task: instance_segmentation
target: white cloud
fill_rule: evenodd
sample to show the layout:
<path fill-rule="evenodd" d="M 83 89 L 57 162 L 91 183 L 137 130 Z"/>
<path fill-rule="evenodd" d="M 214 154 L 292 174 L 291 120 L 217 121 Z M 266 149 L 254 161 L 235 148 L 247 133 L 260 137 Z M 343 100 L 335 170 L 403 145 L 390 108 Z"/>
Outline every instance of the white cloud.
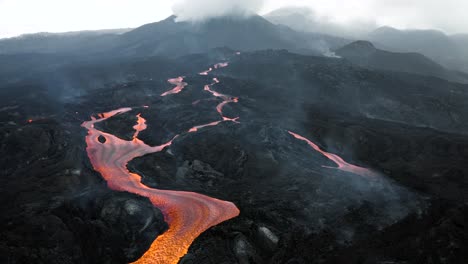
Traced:
<path fill-rule="evenodd" d="M 234 10 L 239 13 L 262 10 L 263 13 L 282 6 L 294 5 L 311 7 L 317 14 L 331 22 L 345 24 L 355 21 L 374 21 L 379 25 L 389 25 L 401 28 L 438 28 L 450 33 L 461 32 L 468 32 L 468 17 L 465 12 L 468 8 L 468 1 L 463 0 L 325 0 L 218 0 L 185 0 L 185 6 L 176 5 L 174 8 L 181 18 L 193 19 L 230 13 Z M 92 29 L 136 27 L 143 24 L 160 20 L 172 14 L 172 6 L 179 1 L 171 0 L 0 0 L 0 37 L 4 37 L 41 31 L 58 32 Z M 265 5 L 262 9 L 262 1 Z"/>
<path fill-rule="evenodd" d="M 296 0 L 280 1 L 270 0 L 266 11 L 286 5 L 307 6 L 313 9 L 317 15 L 326 18 L 327 21 L 343 25 L 358 21 L 374 21 L 378 25 L 387 25 L 405 29 L 412 28 L 426 28 L 439 29 L 449 33 L 464 32 L 468 33 L 468 16 L 465 14 L 468 9 L 468 1 L 464 0 L 328 0 L 324 1 L 320 0 Z"/>
<path fill-rule="evenodd" d="M 249 15 L 258 13 L 263 6 L 264 2 L 263 0 L 179 0 L 173 7 L 174 13 L 180 21 L 199 21 L 204 19 L 228 15 Z"/>
<path fill-rule="evenodd" d="M 8 37 L 26 33 L 41 32 L 45 31 L 52 32 L 59 32 L 98 29 L 121 28 L 136 27 L 146 23 L 154 22 L 163 19 L 171 14 L 171 8 L 174 1 L 154 0 L 70 0 L 0 0 L 0 37 Z"/>

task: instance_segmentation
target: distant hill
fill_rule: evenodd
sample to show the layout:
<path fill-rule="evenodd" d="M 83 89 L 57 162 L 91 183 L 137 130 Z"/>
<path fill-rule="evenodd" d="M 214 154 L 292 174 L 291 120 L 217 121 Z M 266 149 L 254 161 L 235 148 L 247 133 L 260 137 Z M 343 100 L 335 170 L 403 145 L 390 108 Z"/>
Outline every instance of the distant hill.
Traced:
<path fill-rule="evenodd" d="M 84 31 L 57 33 L 47 33 L 47 32 L 31 34 L 27 34 L 12 38 L 0 39 L 0 54 L 31 53 L 59 53 L 82 52 L 86 52 L 90 50 L 104 49 L 121 34 L 127 32 L 132 29 L 110 29 L 108 30 Z"/>
<path fill-rule="evenodd" d="M 457 46 L 459 51 L 461 51 L 465 58 L 468 58 L 468 34 L 458 34 L 450 36 L 450 38 Z"/>
<path fill-rule="evenodd" d="M 371 42 L 365 41 L 356 41 L 341 48 L 335 51 L 336 54 L 347 59 L 353 63 L 368 68 L 382 70 L 411 73 L 423 75 L 439 77 L 445 79 L 458 82 L 467 83 L 468 79 L 464 75 L 453 72 L 446 69 L 444 67 L 423 55 L 418 53 L 405 53 L 391 52 L 379 49 L 376 48 Z"/>
<path fill-rule="evenodd" d="M 457 43 L 456 37 L 452 38 L 441 31 L 433 30 L 400 30 L 390 27 L 381 27 L 370 33 L 368 38 L 380 48 L 397 52 L 415 52 L 420 53 L 451 69 L 457 70 L 468 71 L 468 53 L 465 47 L 465 53 L 463 50 L 463 44 Z"/>

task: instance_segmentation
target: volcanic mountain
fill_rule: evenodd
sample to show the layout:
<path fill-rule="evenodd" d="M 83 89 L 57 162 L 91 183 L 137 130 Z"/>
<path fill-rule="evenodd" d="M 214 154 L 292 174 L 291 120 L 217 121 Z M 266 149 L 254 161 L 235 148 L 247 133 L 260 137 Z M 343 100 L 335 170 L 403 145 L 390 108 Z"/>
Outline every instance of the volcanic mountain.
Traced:
<path fill-rule="evenodd" d="M 214 18 L 195 23 L 189 22 L 178 22 L 176 17 L 172 16 L 159 22 L 148 24 L 122 34 L 104 34 L 90 33 L 74 35 L 51 35 L 29 39 L 26 46 L 24 38 L 16 38 L 0 40 L 0 54 L 48 52 L 71 54 L 98 54 L 112 56 L 144 56 L 161 55 L 178 56 L 186 54 L 205 52 L 213 48 L 228 46 L 233 49 L 248 51 L 263 49 L 285 49 L 312 54 L 321 54 L 329 49 L 333 49 L 346 44 L 346 40 L 321 34 L 297 32 L 287 27 L 275 25 L 258 15 L 246 17 L 226 17 Z"/>
<path fill-rule="evenodd" d="M 295 51 L 306 51 L 310 53 L 321 54 L 327 46 L 335 47 L 342 43 L 341 39 L 324 35 L 299 33 L 289 28 L 272 24 L 261 16 L 256 15 L 248 17 L 227 17 L 215 18 L 196 23 L 188 22 L 177 22 L 175 15 L 160 22 L 145 25 L 123 35 L 120 48 L 126 54 L 170 54 L 175 55 L 204 52 L 212 48 L 227 46 L 233 49 L 247 51 L 263 49 L 287 49 Z"/>
<path fill-rule="evenodd" d="M 366 42 L 357 42 L 341 50 L 351 59 L 321 56 L 325 49 L 342 47 L 346 41 L 318 34 L 299 33 L 287 27 L 274 25 L 257 16 L 245 18 L 224 17 L 197 23 L 179 22 L 173 17 L 125 33 L 64 46 L 52 53 L 17 48 L 0 57 L 0 177 L 0 263 L 190 263 L 324 263 L 463 263 L 468 257 L 468 233 L 465 222 L 468 212 L 468 104 L 468 85 L 424 75 L 390 70 L 410 62 L 407 54 L 389 54 Z M 410 55 L 424 71 L 435 75 L 439 67 L 422 56 Z M 374 56 L 377 62 L 373 67 L 361 62 Z M 6 41 L 14 46 L 15 39 Z"/>

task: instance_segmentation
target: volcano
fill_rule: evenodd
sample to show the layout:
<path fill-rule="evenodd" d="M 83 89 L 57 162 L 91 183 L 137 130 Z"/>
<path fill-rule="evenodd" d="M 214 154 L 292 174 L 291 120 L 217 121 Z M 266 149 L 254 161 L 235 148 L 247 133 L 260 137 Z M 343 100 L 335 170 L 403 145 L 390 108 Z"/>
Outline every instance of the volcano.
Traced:
<path fill-rule="evenodd" d="M 274 25 L 259 16 L 217 18 L 195 23 L 179 22 L 173 17 L 124 32 L 94 35 L 88 43 L 69 49 L 67 45 L 44 52 L 44 46 L 34 47 L 34 39 L 26 49 L 14 46 L 18 39 L 5 40 L 1 45 L 11 45 L 0 68 L 0 112 L 1 196 L 0 263 L 357 263 L 463 263 L 467 258 L 468 235 L 464 221 L 468 213 L 467 159 L 468 155 L 468 85 L 436 74 L 444 68 L 422 55 L 383 51 L 368 42 L 353 42 L 321 34 L 297 32 L 285 26 Z M 338 56 L 330 56 L 330 50 L 337 50 Z"/>

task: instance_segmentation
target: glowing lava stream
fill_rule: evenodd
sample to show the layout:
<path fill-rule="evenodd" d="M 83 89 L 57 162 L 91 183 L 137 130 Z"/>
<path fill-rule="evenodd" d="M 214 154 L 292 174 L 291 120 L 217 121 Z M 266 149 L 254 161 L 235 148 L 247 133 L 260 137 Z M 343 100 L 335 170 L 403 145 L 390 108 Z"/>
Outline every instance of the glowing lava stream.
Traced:
<path fill-rule="evenodd" d="M 207 70 L 200 73 L 198 74 L 200 75 L 202 75 L 207 76 L 211 71 L 212 73 L 213 69 L 217 69 L 226 67 L 230 64 L 227 62 L 216 63 L 213 67 L 211 67 Z"/>
<path fill-rule="evenodd" d="M 215 98 L 219 98 L 223 100 L 220 104 L 217 105 L 216 110 L 221 115 L 222 120 L 216 121 L 206 124 L 193 127 L 188 132 L 192 133 L 197 131 L 203 128 L 212 126 L 216 126 L 223 122 L 231 122 L 238 123 L 239 117 L 231 118 L 224 116 L 223 111 L 224 106 L 230 103 L 238 103 L 240 98 L 235 97 L 231 97 L 217 92 L 212 90 L 211 87 L 216 84 L 221 83 L 217 78 L 213 78 L 214 83 L 207 85 L 205 85 L 204 90 L 212 94 Z M 208 75 L 213 69 L 217 69 L 222 68 L 229 66 L 228 62 L 221 62 L 223 63 L 218 63 L 211 67 L 206 71 L 198 74 L 202 75 Z M 198 104 L 201 100 L 198 100 L 192 103 L 194 105 Z"/>
<path fill-rule="evenodd" d="M 127 141 L 110 134 L 97 130 L 95 124 L 106 120 L 116 115 L 131 111 L 131 108 L 122 108 L 110 112 L 99 114 L 99 119 L 92 117 L 90 121 L 85 122 L 81 125 L 89 131 L 86 138 L 87 146 L 87 152 L 94 169 L 100 173 L 111 189 L 118 191 L 125 191 L 149 198 L 153 205 L 162 211 L 169 228 L 166 232 L 158 237 L 152 244 L 150 248 L 136 263 L 177 263 L 186 254 L 191 243 L 203 232 L 209 228 L 234 217 L 238 216 L 240 212 L 234 204 L 205 196 L 198 193 L 161 190 L 149 188 L 141 183 L 141 176 L 128 172 L 127 163 L 134 159 L 152 153 L 160 152 L 171 145 L 174 139 L 160 146 L 152 147 L 147 145 L 138 138 L 140 132 L 147 128 L 146 121 L 139 113 L 137 117 L 137 124 L 133 127 L 135 131 L 132 141 Z M 208 124 L 191 128 L 188 132 L 193 133 L 204 127 L 215 126 L 226 121 L 237 122 L 238 118 L 225 117 L 222 112 L 224 106 L 230 102 L 238 103 L 238 98 L 228 96 L 211 90 L 209 87 L 220 82 L 215 77 L 213 84 L 205 86 L 205 90 L 209 92 L 215 97 L 224 100 L 216 108 L 222 119 Z M 176 87 L 162 94 L 164 96 L 180 93 L 187 85 L 184 81 L 184 76 L 167 80 Z M 228 66 L 227 62 L 214 65 L 215 69 Z M 99 141 L 100 137 L 106 138 L 104 144 Z M 211 71 L 212 67 L 207 73 Z"/>
<path fill-rule="evenodd" d="M 146 128 L 145 121 L 139 114 L 136 127 L 136 135 L 132 141 L 127 141 L 110 134 L 97 130 L 94 125 L 118 114 L 128 112 L 132 108 L 123 108 L 102 114 L 99 119 L 92 117 L 91 121 L 85 122 L 81 125 L 89 131 L 86 138 L 88 155 L 95 170 L 99 172 L 107 182 L 109 188 L 118 191 L 125 191 L 149 198 L 153 205 L 162 211 L 169 226 L 168 230 L 154 241 L 150 248 L 136 263 L 178 263 L 181 257 L 185 255 L 192 242 L 203 232 L 209 228 L 222 222 L 237 216 L 240 212 L 234 204 L 205 196 L 200 194 L 189 192 L 160 190 L 147 187 L 141 183 L 141 176 L 129 172 L 126 165 L 133 159 L 147 154 L 159 152 L 170 146 L 174 139 L 160 146 L 150 147 L 137 138 L 139 132 Z M 99 137 L 105 137 L 105 143 L 100 143 Z"/>
<path fill-rule="evenodd" d="M 160 95 L 164 96 L 162 97 L 173 94 L 177 94 L 181 92 L 188 84 L 184 82 L 184 77 L 179 77 L 177 78 L 170 79 L 167 81 L 171 84 L 176 85 L 176 87 L 171 90 L 166 92 Z"/>
<path fill-rule="evenodd" d="M 288 131 L 292 136 L 299 140 L 304 141 L 311 147 L 315 150 L 335 163 L 338 167 L 334 169 L 339 169 L 339 170 L 363 176 L 367 176 L 369 177 L 376 176 L 376 173 L 369 169 L 350 164 L 343 160 L 342 158 L 335 154 L 326 152 L 324 151 L 317 145 L 308 139 L 304 137 L 290 131 Z M 333 167 L 323 166 L 324 167 L 333 169 Z"/>
<path fill-rule="evenodd" d="M 106 120 L 116 115 L 131 111 L 131 108 L 123 108 L 98 115 L 98 119 L 91 117 L 90 121 L 85 122 L 81 125 L 89 131 L 86 139 L 88 156 L 94 169 L 99 172 L 106 181 L 110 189 L 128 192 L 149 198 L 153 205 L 163 212 L 165 220 L 169 224 L 169 229 L 155 240 L 148 251 L 134 263 L 149 263 L 176 264 L 186 254 L 191 243 L 202 233 L 209 228 L 239 215 L 239 210 L 233 203 L 212 198 L 198 193 L 178 191 L 152 189 L 142 184 L 140 175 L 129 172 L 126 165 L 133 159 L 152 153 L 160 152 L 171 145 L 178 135 L 168 142 L 162 145 L 153 147 L 147 145 L 138 138 L 140 132 L 147 128 L 146 121 L 139 113 L 137 117 L 137 124 L 133 127 L 135 131 L 132 141 L 127 141 L 110 134 L 97 130 L 95 124 Z M 239 99 L 212 90 L 212 86 L 219 83 L 218 78 L 213 78 L 214 83 L 205 86 L 204 90 L 210 93 L 216 98 L 223 100 L 216 108 L 222 119 L 208 124 L 193 127 L 188 132 L 193 133 L 204 127 L 215 126 L 226 121 L 238 123 L 239 117 L 231 118 L 224 116 L 223 111 L 224 106 L 230 103 L 238 103 Z M 321 150 L 318 146 L 309 140 L 292 132 L 288 132 L 295 138 L 306 142 L 314 149 L 334 162 L 338 165 L 337 169 L 361 175 L 373 175 L 373 171 L 346 163 L 341 157 Z M 184 82 L 184 77 L 178 77 L 167 81 L 177 86 L 169 91 L 162 94 L 164 96 L 180 93 L 188 84 Z M 215 69 L 227 67 L 229 63 L 219 63 L 214 66 Z M 206 75 L 214 69 L 211 68 L 200 75 Z M 98 138 L 104 138 L 105 142 L 101 143 Z M 194 105 L 200 102 L 196 101 Z"/>

